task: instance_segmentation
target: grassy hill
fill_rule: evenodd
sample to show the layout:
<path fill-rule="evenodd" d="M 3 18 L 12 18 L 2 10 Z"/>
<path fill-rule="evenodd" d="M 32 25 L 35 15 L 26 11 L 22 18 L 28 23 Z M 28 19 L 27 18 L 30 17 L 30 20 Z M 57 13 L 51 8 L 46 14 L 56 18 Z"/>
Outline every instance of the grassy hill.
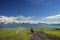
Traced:
<path fill-rule="evenodd" d="M 31 33 L 29 29 L 7 29 L 9 30 L 5 29 L 1 29 L 0 32 L 0 40 L 30 40 L 30 38 L 31 38 L 33 34 Z M 57 36 L 55 37 L 60 37 L 60 30 L 47 30 L 45 29 L 41 31 L 45 32 L 47 34 Z M 40 29 L 33 29 L 36 31 L 40 31 L 42 30 Z"/>

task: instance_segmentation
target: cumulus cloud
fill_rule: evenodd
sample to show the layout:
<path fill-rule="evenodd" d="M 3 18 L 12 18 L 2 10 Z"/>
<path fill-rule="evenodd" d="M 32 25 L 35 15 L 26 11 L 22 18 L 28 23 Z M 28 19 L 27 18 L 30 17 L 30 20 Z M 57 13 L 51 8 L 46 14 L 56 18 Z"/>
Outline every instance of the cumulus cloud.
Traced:
<path fill-rule="evenodd" d="M 8 23 L 17 22 L 19 21 L 15 20 L 17 18 L 13 17 L 9 17 L 5 16 L 0 16 L 0 23 L 3 22 L 4 23 Z"/>
<path fill-rule="evenodd" d="M 56 19 L 60 18 L 60 14 L 59 14 L 57 15 L 56 15 L 45 17 L 47 19 Z"/>
<path fill-rule="evenodd" d="M 12 22 L 19 23 L 30 23 L 30 24 L 34 23 L 35 24 L 40 22 L 36 20 L 34 20 L 34 16 L 30 17 L 26 17 L 21 15 L 22 16 L 15 16 L 17 17 L 9 16 L 11 17 L 4 16 L 0 16 L 0 23 L 2 23 L 2 22 L 6 24 L 9 23 L 14 23 Z"/>
<path fill-rule="evenodd" d="M 43 19 L 44 22 L 50 24 L 59 24 L 60 22 L 60 14 L 56 14 L 58 15 L 48 16 L 44 18 Z"/>
<path fill-rule="evenodd" d="M 6 23 L 4 24 L 11 23 L 15 23 L 13 22 L 18 23 L 27 23 L 34 24 L 41 23 L 54 24 L 60 24 L 60 14 L 56 14 L 58 15 L 49 16 L 45 17 L 42 19 L 37 18 L 40 20 L 35 19 L 35 17 L 33 16 L 28 17 L 30 16 L 28 16 L 26 17 L 22 15 L 14 17 L 13 16 L 7 17 L 9 16 L 0 16 L 0 23 Z"/>

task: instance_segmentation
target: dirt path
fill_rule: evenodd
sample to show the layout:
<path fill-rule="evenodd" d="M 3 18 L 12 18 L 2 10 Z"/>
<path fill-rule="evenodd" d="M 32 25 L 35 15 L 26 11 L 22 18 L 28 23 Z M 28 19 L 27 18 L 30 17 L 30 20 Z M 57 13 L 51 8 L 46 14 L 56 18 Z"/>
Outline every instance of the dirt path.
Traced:
<path fill-rule="evenodd" d="M 60 38 L 58 38 L 54 36 L 48 35 L 43 32 L 35 32 L 32 36 L 30 40 L 60 40 Z M 1 39 L 0 40 L 12 40 L 10 39 L 15 40 L 23 40 L 20 36 L 20 34 L 17 35 L 8 37 Z"/>
<path fill-rule="evenodd" d="M 35 32 L 31 38 L 31 40 L 60 40 L 60 38 L 58 38 L 54 36 L 48 35 L 42 32 Z"/>

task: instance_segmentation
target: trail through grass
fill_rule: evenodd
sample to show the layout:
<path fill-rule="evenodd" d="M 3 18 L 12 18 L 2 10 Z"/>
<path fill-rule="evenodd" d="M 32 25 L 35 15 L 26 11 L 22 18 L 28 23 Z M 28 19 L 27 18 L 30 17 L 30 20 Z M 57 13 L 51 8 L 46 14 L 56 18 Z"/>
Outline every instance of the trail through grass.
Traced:
<path fill-rule="evenodd" d="M 12 30 L 8 29 L 10 30 L 0 30 L 0 39 L 6 40 L 4 39 L 9 40 L 29 40 L 31 38 L 32 34 L 29 29 L 21 29 L 23 30 L 17 29 L 10 29 Z M 41 30 L 46 33 L 46 34 L 53 35 L 60 38 L 60 30 Z M 42 31 L 39 29 L 33 29 L 36 31 Z"/>

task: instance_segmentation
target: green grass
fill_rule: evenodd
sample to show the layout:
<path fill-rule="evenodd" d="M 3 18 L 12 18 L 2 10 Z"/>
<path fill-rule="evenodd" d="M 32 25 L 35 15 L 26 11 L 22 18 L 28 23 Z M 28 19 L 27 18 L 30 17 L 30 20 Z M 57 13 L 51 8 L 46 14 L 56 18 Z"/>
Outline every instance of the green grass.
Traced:
<path fill-rule="evenodd" d="M 56 30 L 44 29 L 35 29 L 35 31 L 42 31 L 49 35 L 52 35 L 60 38 L 60 30 Z"/>
<path fill-rule="evenodd" d="M 44 30 L 45 33 L 51 35 L 55 36 L 60 38 L 60 30 Z"/>
<path fill-rule="evenodd" d="M 32 35 L 29 30 L 23 30 L 25 29 L 21 30 L 0 30 L 0 39 L 4 39 L 5 38 L 7 40 L 29 40 Z"/>
<path fill-rule="evenodd" d="M 0 38 L 8 37 L 9 36 L 16 35 L 16 30 L 0 30 Z"/>
<path fill-rule="evenodd" d="M 5 40 L 3 39 L 10 40 L 29 40 L 32 35 L 32 33 L 28 30 L 30 29 L 21 29 L 23 30 L 19 29 L 11 29 L 5 30 L 7 29 L 3 30 L 0 30 L 0 39 L 1 39 Z M 57 36 L 55 37 L 60 37 L 60 30 L 41 30 L 47 34 Z M 42 31 L 39 29 L 33 29 L 36 31 Z"/>

